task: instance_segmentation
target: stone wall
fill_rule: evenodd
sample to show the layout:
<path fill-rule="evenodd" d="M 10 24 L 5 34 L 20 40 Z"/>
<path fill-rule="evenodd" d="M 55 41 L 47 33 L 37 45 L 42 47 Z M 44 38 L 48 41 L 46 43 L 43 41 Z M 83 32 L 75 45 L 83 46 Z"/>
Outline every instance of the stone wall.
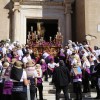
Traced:
<path fill-rule="evenodd" d="M 10 28 L 10 21 L 9 16 L 10 18 L 10 14 L 9 10 L 11 6 L 10 1 L 11 0 L 0 0 L 0 41 L 1 39 L 5 39 L 9 38 Z"/>
<path fill-rule="evenodd" d="M 82 42 L 85 38 L 85 11 L 84 6 L 85 8 L 84 1 L 85 0 L 76 0 L 76 40 L 80 42 Z"/>
<path fill-rule="evenodd" d="M 91 40 L 90 43 L 92 46 L 96 45 L 100 47 L 100 32 L 98 32 L 97 28 L 99 23 L 100 26 L 100 0 L 85 0 L 85 22 L 86 30 L 86 34 L 91 34 L 92 36 L 96 36 L 97 38 L 98 39 Z"/>

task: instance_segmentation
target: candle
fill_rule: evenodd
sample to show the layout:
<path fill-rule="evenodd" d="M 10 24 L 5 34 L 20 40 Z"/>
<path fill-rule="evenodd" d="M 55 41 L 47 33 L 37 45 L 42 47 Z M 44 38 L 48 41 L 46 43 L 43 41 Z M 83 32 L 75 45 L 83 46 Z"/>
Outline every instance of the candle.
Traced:
<path fill-rule="evenodd" d="M 36 31 L 34 31 L 34 35 L 36 36 Z"/>
<path fill-rule="evenodd" d="M 52 38 L 50 35 L 50 42 Z"/>
<path fill-rule="evenodd" d="M 27 38 L 27 43 L 29 43 L 29 40 Z"/>
<path fill-rule="evenodd" d="M 28 39 L 30 39 L 30 32 L 28 32 Z"/>
<path fill-rule="evenodd" d="M 37 34 L 36 36 L 36 40 L 38 38 Z"/>
<path fill-rule="evenodd" d="M 37 33 L 40 37 L 40 31 L 37 31 Z"/>
<path fill-rule="evenodd" d="M 40 30 L 41 28 L 41 23 L 39 21 L 37 24 L 37 29 Z"/>
<path fill-rule="evenodd" d="M 43 41 L 43 37 L 41 37 L 41 41 Z"/>
<path fill-rule="evenodd" d="M 36 35 L 36 42 L 38 42 L 38 35 Z"/>

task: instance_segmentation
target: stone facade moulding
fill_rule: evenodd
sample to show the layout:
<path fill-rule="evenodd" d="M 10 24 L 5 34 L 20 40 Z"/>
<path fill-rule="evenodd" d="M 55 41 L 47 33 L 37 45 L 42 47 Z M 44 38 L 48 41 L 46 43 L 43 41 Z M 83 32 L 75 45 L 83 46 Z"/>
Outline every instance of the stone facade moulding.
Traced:
<path fill-rule="evenodd" d="M 21 9 L 20 4 L 19 2 L 14 2 L 14 6 L 12 10 L 13 10 L 13 12 L 17 10 L 18 10 L 19 13 L 20 11 L 20 7 Z"/>
<path fill-rule="evenodd" d="M 72 8 L 71 4 L 75 1 L 73 0 L 64 0 L 65 13 L 66 14 L 70 13 L 70 15 L 73 11 L 72 12 Z"/>
<path fill-rule="evenodd" d="M 14 9 L 13 7 L 14 15 L 14 31 L 13 36 L 14 34 L 14 40 L 21 40 L 23 44 L 24 43 L 26 42 L 26 35 L 23 34 L 26 34 L 26 22 L 27 18 L 36 18 L 47 19 L 45 18 L 50 19 L 54 19 L 54 18 L 58 19 L 60 28 L 61 28 L 63 35 L 64 33 L 65 40 L 71 39 L 71 15 L 72 11 L 71 4 L 72 4 L 71 0 L 59 1 L 61 2 L 57 1 L 40 1 L 28 0 L 30 1 L 26 0 L 25 1 L 23 0 L 13 0 L 14 4 Z M 38 7 L 43 7 L 41 6 L 45 7 L 44 12 L 42 12 L 42 8 L 40 8 Z M 37 12 L 38 9 L 40 12 L 41 13 L 36 13 L 34 14 L 35 11 Z M 61 23 L 65 23 L 64 24 L 65 27 L 61 27 L 64 25 Z M 34 10 L 32 10 L 33 8 L 30 7 L 35 7 L 37 8 L 34 8 Z M 64 17 L 66 21 L 64 22 L 63 22 L 64 18 L 63 20 Z M 20 38 L 19 36 L 18 38 L 20 32 L 21 34 Z M 59 15 L 59 12 L 61 13 L 61 16 L 60 16 Z M 47 9 L 48 7 L 48 11 L 47 13 Z M 61 18 L 59 18 L 57 17 L 59 16 Z M 29 9 L 26 8 L 29 7 L 31 8 L 27 8 Z M 60 9 L 62 10 L 59 11 L 59 10 Z M 55 8 L 56 6 L 57 8 Z M 58 8 L 59 6 L 60 8 Z M 48 14 L 49 13 L 51 14 Z M 65 42 L 66 44 L 66 41 Z"/>

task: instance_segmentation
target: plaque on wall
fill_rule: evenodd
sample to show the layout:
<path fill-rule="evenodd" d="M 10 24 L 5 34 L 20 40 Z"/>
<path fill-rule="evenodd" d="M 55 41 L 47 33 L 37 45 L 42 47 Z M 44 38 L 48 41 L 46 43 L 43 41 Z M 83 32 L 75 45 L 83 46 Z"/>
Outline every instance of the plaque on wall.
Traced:
<path fill-rule="evenodd" d="M 97 30 L 99 33 L 100 31 L 100 25 L 99 23 Z"/>

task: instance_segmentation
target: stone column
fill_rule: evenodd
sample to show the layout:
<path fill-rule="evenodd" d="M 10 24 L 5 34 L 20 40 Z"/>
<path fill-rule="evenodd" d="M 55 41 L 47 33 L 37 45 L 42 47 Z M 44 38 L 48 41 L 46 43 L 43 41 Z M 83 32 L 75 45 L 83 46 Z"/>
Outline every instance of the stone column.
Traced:
<path fill-rule="evenodd" d="M 20 14 L 20 9 L 19 11 L 20 7 L 20 3 L 18 2 L 14 2 L 14 6 L 13 11 L 14 11 L 14 15 L 13 18 L 14 16 L 13 21 L 13 41 L 19 41 L 20 33 L 20 16 L 19 18 Z"/>
<path fill-rule="evenodd" d="M 66 33 L 65 38 L 66 36 L 65 42 L 66 42 L 70 39 L 72 39 L 72 31 L 71 27 L 72 29 L 71 24 L 71 11 L 72 13 L 71 8 L 71 4 L 66 4 L 65 7 L 65 19 L 66 23 L 65 30 L 66 28 Z"/>

